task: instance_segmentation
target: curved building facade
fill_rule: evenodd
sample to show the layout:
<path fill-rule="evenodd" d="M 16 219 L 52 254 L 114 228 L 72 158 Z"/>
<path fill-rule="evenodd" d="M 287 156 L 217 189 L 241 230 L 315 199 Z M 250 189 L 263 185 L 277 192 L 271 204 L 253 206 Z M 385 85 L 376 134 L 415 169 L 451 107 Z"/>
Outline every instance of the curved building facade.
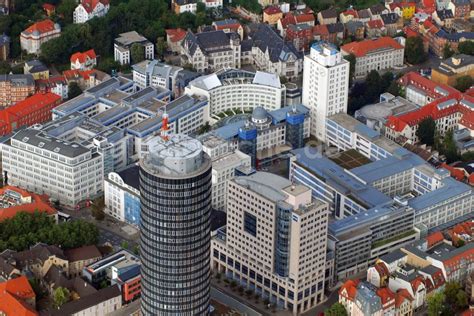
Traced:
<path fill-rule="evenodd" d="M 233 109 L 239 109 L 242 111 L 251 111 L 258 106 L 262 106 L 267 110 L 277 110 L 286 105 L 286 86 L 282 85 L 278 76 L 274 74 L 258 71 L 255 73 L 242 70 L 232 69 L 228 70 L 223 70 L 207 76 L 201 76 L 190 82 L 186 90 L 188 94 L 193 94 L 207 97 L 209 101 L 211 114 L 218 114 Z"/>
<path fill-rule="evenodd" d="M 211 160 L 203 151 L 199 141 L 183 135 L 173 135 L 166 139 L 158 138 L 149 144 L 148 152 L 140 163 L 141 222 L 140 249 L 142 265 L 141 270 L 141 310 L 143 315 L 172 315 L 189 316 L 209 314 L 210 289 L 210 223 L 211 201 Z"/>

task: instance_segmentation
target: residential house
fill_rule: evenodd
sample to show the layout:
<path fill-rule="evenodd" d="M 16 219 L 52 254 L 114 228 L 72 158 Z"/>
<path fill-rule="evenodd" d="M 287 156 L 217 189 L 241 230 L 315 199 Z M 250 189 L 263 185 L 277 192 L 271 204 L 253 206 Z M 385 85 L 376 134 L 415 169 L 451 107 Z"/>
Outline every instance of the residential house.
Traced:
<path fill-rule="evenodd" d="M 36 306 L 36 295 L 29 282 L 26 276 L 23 275 L 16 278 L 5 281 L 0 284 L 0 310 L 2 315 L 15 315 L 34 316 L 39 315 L 35 308 Z"/>
<path fill-rule="evenodd" d="M 71 294 L 74 300 L 80 299 L 82 297 L 96 293 L 98 291 L 91 284 L 85 281 L 80 277 L 68 278 L 67 273 L 61 268 L 53 264 L 49 269 L 45 276 L 40 280 L 41 285 L 44 287 L 51 298 L 54 294 L 54 290 L 60 287 L 68 289 Z"/>
<path fill-rule="evenodd" d="M 372 70 L 381 70 L 393 68 L 395 66 L 402 66 L 404 61 L 404 47 L 392 38 L 390 37 L 382 37 L 374 40 L 366 40 L 359 42 L 352 42 L 341 47 L 341 51 L 343 55 L 354 54 L 356 57 L 355 76 L 360 78 L 365 76 Z"/>
<path fill-rule="evenodd" d="M 61 32 L 61 28 L 59 24 L 55 23 L 48 19 L 42 21 L 34 23 L 26 29 L 20 34 L 20 41 L 21 49 L 25 51 L 30 54 L 39 54 L 41 45 L 46 42 L 52 39 L 59 37 Z"/>
<path fill-rule="evenodd" d="M 461 54 L 458 54 L 444 60 L 436 67 L 432 67 L 431 79 L 435 82 L 442 84 L 453 86 L 456 82 L 457 78 L 464 76 L 469 76 L 474 77 L 474 56 Z"/>
<path fill-rule="evenodd" d="M 451 0 L 448 5 L 448 8 L 451 9 L 454 14 L 454 17 L 457 18 L 468 19 L 471 14 L 471 4 L 472 4 L 470 0 Z"/>
<path fill-rule="evenodd" d="M 0 61 L 4 61 L 8 59 L 9 58 L 10 46 L 11 41 L 9 36 L 3 34 L 1 35 L 0 36 Z"/>
<path fill-rule="evenodd" d="M 35 82 L 33 76 L 30 74 L 6 74 L 4 75 L 0 75 L 0 107 L 7 107 L 23 100 L 35 93 Z"/>
<path fill-rule="evenodd" d="M 134 31 L 123 33 L 118 35 L 120 36 L 114 40 L 114 60 L 119 62 L 121 65 L 130 64 L 131 60 L 131 54 L 130 50 L 133 45 L 139 45 L 143 46 L 144 50 L 144 59 L 154 59 L 154 44 L 149 41 L 144 37 L 135 31 Z"/>
<path fill-rule="evenodd" d="M 338 14 L 335 8 L 330 8 L 319 12 L 317 15 L 317 19 L 320 24 L 332 24 L 337 23 Z"/>
<path fill-rule="evenodd" d="M 369 38 L 378 38 L 386 35 L 387 32 L 385 28 L 384 23 L 382 19 L 377 19 L 375 20 L 371 20 L 366 23 L 366 37 Z"/>
<path fill-rule="evenodd" d="M 0 222 L 14 217 L 20 212 L 25 212 L 33 215 L 36 211 L 44 213 L 49 217 L 53 219 L 57 222 L 57 212 L 50 204 L 47 196 L 32 193 L 17 187 L 7 185 L 0 189 L 0 198 L 2 202 L 0 202 L 1 209 L 0 210 Z M 0 114 L 0 131 L 2 136 L 6 134 L 3 127 L 3 119 L 10 114 L 6 110 L 2 110 Z"/>
<path fill-rule="evenodd" d="M 360 21 L 364 23 L 366 23 L 371 20 L 371 14 L 369 9 L 362 9 L 357 11 L 358 19 Z"/>
<path fill-rule="evenodd" d="M 198 1 L 196 0 L 172 0 L 171 2 L 171 6 L 174 13 L 178 15 L 187 12 L 195 14 L 197 10 L 197 5 Z"/>
<path fill-rule="evenodd" d="M 344 38 L 344 25 L 341 23 L 336 23 L 332 24 L 328 24 L 326 25 L 328 32 L 328 41 L 335 44 L 339 44 Z"/>
<path fill-rule="evenodd" d="M 200 2 L 204 3 L 206 9 L 210 9 L 221 8 L 223 7 L 223 0 L 203 0 Z"/>
<path fill-rule="evenodd" d="M 259 70 L 276 73 L 280 76 L 284 76 L 290 80 L 297 78 L 302 71 L 303 65 L 303 57 L 301 53 L 297 51 L 293 44 L 285 42 L 269 25 L 264 24 L 260 24 L 254 26 L 254 27 L 250 34 L 250 38 L 252 41 L 252 51 L 253 61 Z"/>
<path fill-rule="evenodd" d="M 345 24 L 345 36 L 348 37 L 352 38 L 355 40 L 361 40 L 365 38 L 365 27 L 363 22 L 359 21 L 349 21 L 349 22 Z"/>
<path fill-rule="evenodd" d="M 314 40 L 319 41 L 329 41 L 329 31 L 327 25 L 323 25 L 319 24 L 313 27 L 313 36 Z"/>
<path fill-rule="evenodd" d="M 69 268 L 68 275 L 73 278 L 81 275 L 81 273 L 84 267 L 97 261 L 101 259 L 102 255 L 97 246 L 93 245 L 89 245 L 71 249 L 69 249 L 64 251 L 65 256 L 69 262 Z"/>
<path fill-rule="evenodd" d="M 416 12 L 419 13 L 424 13 L 430 15 L 434 13 L 437 8 L 436 5 L 436 0 L 422 0 L 417 2 Z"/>
<path fill-rule="evenodd" d="M 72 55 L 71 55 L 70 59 L 71 67 L 69 67 L 73 70 L 75 69 L 84 71 L 85 70 L 90 70 L 94 68 L 97 64 L 97 57 L 95 52 L 93 48 L 89 50 L 84 52 L 77 52 Z"/>
<path fill-rule="evenodd" d="M 199 73 L 213 72 L 225 68 L 241 68 L 241 53 L 240 38 L 237 33 L 226 33 L 222 31 L 213 31 L 194 34 L 189 30 L 181 45 L 182 49 L 182 56 L 183 64 L 190 63 Z"/>
<path fill-rule="evenodd" d="M 369 8 L 371 19 L 374 20 L 381 19 L 381 14 L 386 14 L 390 12 L 388 8 L 387 8 L 383 5 L 379 3 L 379 4 L 374 5 Z"/>
<path fill-rule="evenodd" d="M 277 25 L 277 29 L 282 37 L 285 37 L 286 28 L 290 25 L 302 25 L 315 26 L 315 18 L 312 10 L 308 9 L 303 10 L 297 10 L 287 13 L 282 19 L 278 20 Z"/>
<path fill-rule="evenodd" d="M 59 309 L 51 310 L 50 315 L 53 316 L 61 316 L 66 315 L 77 316 L 84 315 L 97 316 L 106 315 L 118 310 L 122 307 L 122 297 L 120 289 L 116 284 L 102 289 L 101 289 L 94 293 L 84 296 L 77 300 L 70 301 L 62 305 Z"/>
<path fill-rule="evenodd" d="M 36 80 L 36 92 L 41 94 L 45 94 L 50 92 L 59 95 L 63 101 L 68 99 L 68 84 L 66 78 L 62 75 L 58 75 L 56 76 L 51 76 L 47 79 L 42 79 Z"/>
<path fill-rule="evenodd" d="M 382 14 L 380 15 L 386 30 L 387 35 L 392 37 L 399 32 L 403 31 L 403 20 L 395 13 L 385 13 L 387 14 Z"/>
<path fill-rule="evenodd" d="M 352 8 L 349 9 L 340 13 L 339 15 L 339 19 L 341 23 L 345 24 L 349 22 L 349 21 L 353 21 L 358 20 L 358 15 L 357 11 Z"/>
<path fill-rule="evenodd" d="M 238 34 L 239 35 L 241 40 L 245 39 L 244 38 L 244 32 L 243 28 L 241 24 L 238 20 L 234 19 L 225 19 L 227 20 L 215 21 L 212 24 L 215 30 L 220 31 L 224 31 L 225 33 L 229 33 L 233 32 Z"/>
<path fill-rule="evenodd" d="M 41 61 L 34 59 L 36 60 L 32 60 L 25 62 L 23 70 L 24 70 L 24 74 L 31 74 L 35 80 L 42 79 L 48 79 L 49 77 L 49 70 Z"/>
<path fill-rule="evenodd" d="M 286 30 L 286 35 L 285 40 L 293 43 L 294 47 L 299 51 L 309 51 L 309 45 L 313 39 L 313 27 L 305 24 L 296 25 L 291 23 Z"/>
<path fill-rule="evenodd" d="M 412 316 L 413 314 L 413 300 L 414 300 L 410 294 L 406 289 L 399 289 L 395 294 L 395 305 L 396 315 L 403 316 Z"/>
<path fill-rule="evenodd" d="M 106 15 L 110 7 L 109 0 L 81 0 L 77 7 L 75 9 L 73 13 L 73 22 L 77 24 L 86 22 L 91 19 L 95 17 L 102 17 Z"/>
<path fill-rule="evenodd" d="M 401 289 L 407 290 L 411 297 L 414 298 L 413 307 L 415 310 L 422 307 L 425 304 L 426 300 L 427 291 L 424 278 L 419 274 L 417 272 L 415 267 L 407 263 L 406 265 L 398 267 L 397 271 L 389 278 L 389 282 L 388 286 L 391 291 L 396 292 Z"/>
<path fill-rule="evenodd" d="M 263 22 L 268 24 L 273 25 L 277 24 L 278 21 L 283 18 L 283 13 L 279 7 L 277 6 L 269 6 L 263 10 Z"/>
<path fill-rule="evenodd" d="M 96 69 L 91 70 L 82 71 L 78 70 L 67 70 L 63 72 L 63 75 L 69 85 L 72 82 L 76 82 L 83 91 L 95 86 L 111 78 L 110 75 Z"/>
<path fill-rule="evenodd" d="M 448 9 L 444 9 L 440 10 L 436 10 L 433 14 L 433 20 L 440 26 L 448 29 L 452 28 L 454 17 L 452 10 Z"/>
<path fill-rule="evenodd" d="M 46 13 L 48 17 L 52 17 L 51 16 L 56 13 L 55 12 L 56 7 L 52 4 L 48 3 L 44 3 L 42 6 L 43 9 Z"/>
<path fill-rule="evenodd" d="M 164 30 L 166 31 L 167 48 L 171 51 L 175 53 L 180 53 L 181 51 L 181 44 L 187 33 L 187 31 L 183 29 L 179 28 L 175 29 L 168 29 Z"/>

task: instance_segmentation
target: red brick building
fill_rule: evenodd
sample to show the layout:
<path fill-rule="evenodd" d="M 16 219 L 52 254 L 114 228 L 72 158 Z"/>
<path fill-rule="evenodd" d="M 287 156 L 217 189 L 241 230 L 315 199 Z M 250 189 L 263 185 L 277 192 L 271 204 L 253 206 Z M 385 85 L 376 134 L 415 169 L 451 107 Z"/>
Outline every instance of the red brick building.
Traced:
<path fill-rule="evenodd" d="M 4 110 L 0 111 L 0 136 L 6 135 L 23 126 L 30 126 L 38 123 L 42 123 L 51 120 L 51 110 L 61 103 L 61 97 L 53 93 L 38 94 L 38 93 Z"/>
<path fill-rule="evenodd" d="M 291 41 L 296 48 L 296 49 L 300 51 L 304 50 L 305 51 L 309 50 L 309 44 L 313 39 L 313 30 L 312 32 L 313 27 L 305 24 L 295 25 L 291 24 L 286 30 L 286 37 L 285 37 L 287 41 Z"/>

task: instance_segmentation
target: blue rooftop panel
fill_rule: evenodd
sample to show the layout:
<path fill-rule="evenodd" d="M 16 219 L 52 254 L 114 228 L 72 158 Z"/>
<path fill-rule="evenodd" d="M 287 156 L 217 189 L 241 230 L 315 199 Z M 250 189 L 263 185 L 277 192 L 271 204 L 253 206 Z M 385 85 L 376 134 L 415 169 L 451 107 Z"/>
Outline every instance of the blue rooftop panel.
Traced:
<path fill-rule="evenodd" d="M 282 122 L 286 120 L 286 114 L 293 109 L 293 106 L 286 106 L 286 107 L 272 111 L 268 113 L 272 118 L 273 122 L 277 123 Z M 305 115 L 309 113 L 309 109 L 303 105 L 296 105 L 296 107 L 297 111 Z"/>
<path fill-rule="evenodd" d="M 380 136 L 380 133 L 368 127 L 367 125 L 360 123 L 355 128 L 355 129 L 358 133 L 371 139 L 374 139 Z"/>

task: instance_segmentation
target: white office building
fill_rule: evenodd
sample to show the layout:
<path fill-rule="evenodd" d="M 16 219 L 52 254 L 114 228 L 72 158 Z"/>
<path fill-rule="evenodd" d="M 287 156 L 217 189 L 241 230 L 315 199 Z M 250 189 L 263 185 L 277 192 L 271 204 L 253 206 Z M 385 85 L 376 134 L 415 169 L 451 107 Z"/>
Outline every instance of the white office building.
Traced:
<path fill-rule="evenodd" d="M 309 56 L 305 56 L 304 61 L 302 103 L 310 109 L 311 113 L 311 135 L 324 142 L 326 138 L 326 132 L 325 123 L 327 117 L 341 112 L 347 112 L 349 77 L 349 62 L 343 59 L 342 55 L 334 45 L 324 42 L 319 42 L 312 45 Z"/>
<path fill-rule="evenodd" d="M 238 177 L 228 182 L 227 225 L 218 229 L 211 241 L 211 266 L 214 271 L 219 271 L 227 278 L 236 280 L 240 285 L 251 290 L 281 308 L 286 308 L 295 315 L 305 312 L 322 302 L 324 298 L 328 216 L 328 204 L 311 199 L 311 189 L 302 185 L 294 185 L 287 179 L 270 173 L 258 172 L 250 176 Z"/>
<path fill-rule="evenodd" d="M 95 197 L 102 193 L 104 168 L 104 160 L 102 155 L 98 153 L 97 148 L 88 148 L 76 142 L 69 142 L 53 137 L 42 131 L 34 128 L 30 128 L 19 131 L 6 142 L 2 144 L 2 168 L 8 179 L 8 184 L 20 187 L 32 192 L 49 195 L 51 198 L 59 200 L 61 204 L 74 207 L 81 202 Z"/>
<path fill-rule="evenodd" d="M 154 59 L 154 44 L 149 41 L 144 37 L 135 31 L 130 31 L 132 32 L 121 33 L 118 38 L 115 39 L 114 44 L 114 60 L 119 62 L 121 65 L 130 64 L 131 60 L 131 54 L 130 50 L 133 44 L 143 45 L 144 51 L 144 59 Z"/>
<path fill-rule="evenodd" d="M 238 110 L 242 112 L 251 111 L 255 108 L 260 106 L 269 111 L 276 110 L 286 105 L 286 87 L 281 83 L 278 75 L 259 71 L 255 73 L 243 70 L 235 69 L 221 70 L 210 75 L 198 77 L 189 83 L 185 90 L 187 94 L 205 96 L 209 101 L 211 114 L 218 114 L 230 110 Z"/>
<path fill-rule="evenodd" d="M 212 208 L 220 210 L 225 210 L 227 199 L 227 185 L 230 180 L 234 178 L 236 174 L 246 173 L 247 174 L 252 172 L 250 156 L 232 148 L 231 144 L 227 141 L 212 134 L 207 134 L 199 139 L 203 145 L 203 151 L 207 153 L 211 158 L 212 162 Z"/>

